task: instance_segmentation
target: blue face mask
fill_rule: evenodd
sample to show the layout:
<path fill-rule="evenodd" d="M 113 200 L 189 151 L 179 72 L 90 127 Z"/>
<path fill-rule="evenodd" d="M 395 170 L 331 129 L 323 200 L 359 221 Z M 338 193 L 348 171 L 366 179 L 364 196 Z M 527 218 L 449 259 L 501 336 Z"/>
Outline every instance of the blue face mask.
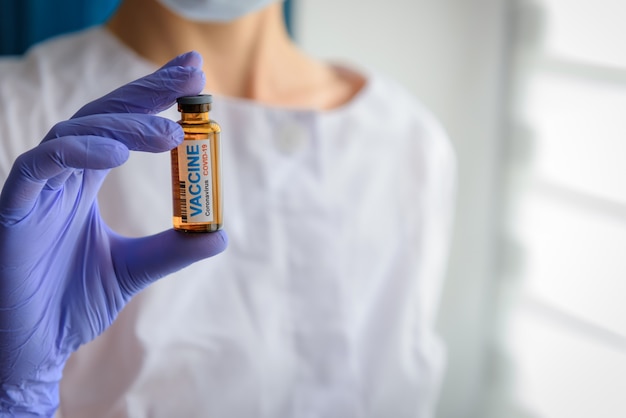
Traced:
<path fill-rule="evenodd" d="M 176 14 L 187 19 L 200 22 L 222 21 L 221 22 L 234 20 L 247 14 L 261 9 L 265 6 L 279 0 L 159 0 L 164 6 Z"/>

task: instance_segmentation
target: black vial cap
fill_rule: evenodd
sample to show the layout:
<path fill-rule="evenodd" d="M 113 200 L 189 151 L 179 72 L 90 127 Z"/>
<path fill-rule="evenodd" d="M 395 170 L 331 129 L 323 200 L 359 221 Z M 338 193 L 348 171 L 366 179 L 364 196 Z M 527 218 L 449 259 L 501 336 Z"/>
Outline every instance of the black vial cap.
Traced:
<path fill-rule="evenodd" d="M 199 94 L 201 95 L 189 96 L 185 96 L 177 98 L 177 103 L 181 105 L 189 105 L 212 104 L 212 95 L 208 94 Z"/>

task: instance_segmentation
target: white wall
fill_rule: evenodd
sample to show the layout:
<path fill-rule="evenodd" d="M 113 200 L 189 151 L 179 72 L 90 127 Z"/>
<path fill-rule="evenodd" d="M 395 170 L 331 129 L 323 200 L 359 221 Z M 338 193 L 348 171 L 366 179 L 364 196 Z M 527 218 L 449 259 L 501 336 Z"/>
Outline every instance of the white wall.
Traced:
<path fill-rule="evenodd" d="M 448 347 L 448 368 L 438 414 L 440 418 L 481 417 L 477 411 L 487 375 L 489 352 L 488 346 L 494 306 L 493 283 L 496 264 L 496 238 L 495 223 L 498 213 L 498 174 L 500 119 L 503 51 L 505 38 L 504 0 L 296 0 L 294 21 L 296 41 L 306 50 L 319 57 L 353 62 L 380 70 L 401 82 L 436 113 L 446 127 L 455 146 L 459 162 L 459 189 L 456 227 L 447 282 L 443 295 L 440 328 Z"/>

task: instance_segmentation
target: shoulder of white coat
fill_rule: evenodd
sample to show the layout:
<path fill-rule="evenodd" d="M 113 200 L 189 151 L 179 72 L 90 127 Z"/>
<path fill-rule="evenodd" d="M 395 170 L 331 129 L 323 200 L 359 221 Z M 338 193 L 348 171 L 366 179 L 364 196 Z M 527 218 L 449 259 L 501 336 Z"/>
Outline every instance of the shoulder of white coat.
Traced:
<path fill-rule="evenodd" d="M 0 142 L 2 149 L 0 156 L 0 180 L 3 182 L 7 175 L 14 160 L 22 153 L 38 144 L 43 135 L 39 134 L 43 128 L 41 121 L 43 107 L 40 101 L 40 82 L 37 70 L 23 57 L 0 58 Z"/>
<path fill-rule="evenodd" d="M 0 59 L 0 139 L 4 153 L 0 157 L 0 178 L 4 178 L 7 168 L 17 156 L 38 144 L 41 139 L 54 124 L 67 119 L 86 103 L 103 95 L 136 77 L 139 68 L 145 70 L 137 58 L 132 57 L 101 28 L 97 27 L 47 40 L 30 48 L 23 56 Z"/>
<path fill-rule="evenodd" d="M 385 138 L 389 146 L 399 147 L 414 163 L 426 164 L 437 171 L 446 170 L 454 173 L 456 164 L 453 147 L 445 129 L 442 124 L 429 108 L 403 86 L 396 81 L 384 75 L 373 72 L 368 76 L 368 82 L 366 86 L 369 106 L 379 126 L 384 126 Z"/>
<path fill-rule="evenodd" d="M 21 58 L 8 60 L 0 75 L 3 103 L 10 103 L 13 108 L 29 109 L 29 119 L 40 121 L 50 126 L 58 121 L 69 117 L 85 104 L 107 93 L 123 84 L 147 73 L 147 65 L 125 48 L 101 27 L 96 27 L 52 38 L 34 46 Z M 33 116 L 32 112 L 39 112 Z"/>
<path fill-rule="evenodd" d="M 370 77 L 370 102 L 375 109 L 379 123 L 383 126 L 383 142 L 397 150 L 392 154 L 395 161 L 397 190 L 400 195 L 400 201 L 404 202 L 402 215 L 408 230 L 422 231 L 416 237 L 434 241 L 447 240 L 453 216 L 457 179 L 456 157 L 450 140 L 445 129 L 434 113 L 405 88 L 397 82 L 379 74 Z"/>
<path fill-rule="evenodd" d="M 0 130 L 3 152 L 0 158 L 0 173 L 4 176 L 17 156 L 37 145 L 45 134 L 56 121 L 66 119 L 71 113 L 65 95 L 66 87 L 62 80 L 66 77 L 76 78 L 76 68 L 80 66 L 75 59 L 71 59 L 71 51 L 77 52 L 77 41 L 73 36 L 59 38 L 43 42 L 30 48 L 23 56 L 0 59 Z M 58 62 L 65 62 L 60 66 Z"/>

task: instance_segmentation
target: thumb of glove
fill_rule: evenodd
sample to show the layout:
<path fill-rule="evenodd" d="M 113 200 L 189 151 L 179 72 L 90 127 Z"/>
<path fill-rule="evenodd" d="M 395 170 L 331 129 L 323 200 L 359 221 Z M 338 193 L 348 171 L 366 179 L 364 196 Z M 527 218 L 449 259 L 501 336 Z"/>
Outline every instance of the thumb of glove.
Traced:
<path fill-rule="evenodd" d="M 119 285 L 126 298 L 131 297 L 153 282 L 169 274 L 179 270 L 195 262 L 215 255 L 225 250 L 228 240 L 226 233 L 222 230 L 212 233 L 198 234 L 181 232 L 170 229 L 155 235 L 139 238 L 130 238 L 114 235 L 111 239 L 111 251 L 118 275 Z"/>

